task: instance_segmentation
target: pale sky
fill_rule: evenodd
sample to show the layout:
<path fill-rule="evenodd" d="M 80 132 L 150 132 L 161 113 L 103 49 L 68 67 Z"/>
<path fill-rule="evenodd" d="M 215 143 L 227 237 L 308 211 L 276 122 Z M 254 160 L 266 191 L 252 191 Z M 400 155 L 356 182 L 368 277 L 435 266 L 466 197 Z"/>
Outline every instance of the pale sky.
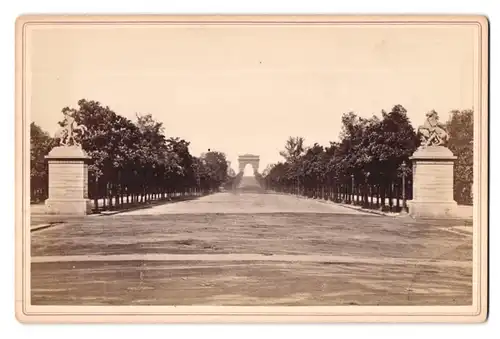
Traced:
<path fill-rule="evenodd" d="M 29 79 L 27 89 L 31 96 L 28 105 L 32 120 L 51 133 L 55 132 L 65 106 L 76 107 L 79 99 L 97 100 L 124 116 L 134 120 L 136 112 L 151 115 L 164 123 L 166 135 L 181 137 L 191 142 L 191 153 L 197 156 L 209 149 L 225 152 L 237 171 L 237 155 L 248 153 L 259 155 L 261 159 L 260 172 L 269 164 L 282 160 L 278 153 L 289 136 L 303 136 L 309 146 L 316 142 L 325 145 L 338 139 L 341 114 L 352 110 L 365 118 L 400 103 L 406 108 L 414 127 L 423 123 L 425 112 L 435 108 L 443 121 L 447 119 L 449 110 L 473 108 L 476 29 L 472 26 L 314 26 L 274 26 L 261 24 L 257 25 L 127 26 L 80 26 L 34 27 L 29 29 L 27 37 Z"/>

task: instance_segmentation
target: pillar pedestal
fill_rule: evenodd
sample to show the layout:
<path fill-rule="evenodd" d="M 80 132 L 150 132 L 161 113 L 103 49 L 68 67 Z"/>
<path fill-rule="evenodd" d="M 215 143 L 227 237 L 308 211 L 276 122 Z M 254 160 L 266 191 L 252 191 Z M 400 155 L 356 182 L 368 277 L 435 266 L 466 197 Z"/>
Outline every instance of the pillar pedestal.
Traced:
<path fill-rule="evenodd" d="M 453 169 L 456 158 L 448 148 L 441 146 L 429 146 L 427 147 L 418 149 L 410 158 L 413 163 L 413 200 L 408 201 L 409 212 L 412 217 L 444 218 L 456 216 L 457 204 L 453 199 Z"/>
<path fill-rule="evenodd" d="M 46 210 L 46 214 L 82 215 L 90 214 L 92 207 L 92 203 L 88 198 L 88 163 L 90 158 L 79 146 L 60 146 L 52 149 L 50 153 L 45 157 L 48 162 L 48 198 L 45 202 Z"/>

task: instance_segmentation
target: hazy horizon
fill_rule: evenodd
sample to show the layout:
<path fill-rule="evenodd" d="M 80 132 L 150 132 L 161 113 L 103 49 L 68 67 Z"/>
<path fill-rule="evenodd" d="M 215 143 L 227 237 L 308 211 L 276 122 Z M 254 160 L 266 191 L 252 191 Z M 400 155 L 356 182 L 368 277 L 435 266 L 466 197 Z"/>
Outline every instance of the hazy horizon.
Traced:
<path fill-rule="evenodd" d="M 164 124 L 166 136 L 180 137 L 190 142 L 191 154 L 198 156 L 209 149 L 225 152 L 234 170 L 238 170 L 237 156 L 248 153 L 260 155 L 260 172 L 268 165 L 283 160 L 279 154 L 289 136 L 303 136 L 308 146 L 317 142 L 323 145 L 338 140 L 342 114 L 351 111 L 363 117 L 380 114 L 381 110 L 389 111 L 396 103 L 404 106 L 414 127 L 423 123 L 427 111 L 435 108 L 444 122 L 452 109 L 472 109 L 474 102 L 474 89 L 476 28 L 472 26 L 325 26 L 274 26 L 262 24 L 254 26 L 247 25 L 139 26 L 84 26 L 31 27 L 27 32 L 29 78 L 26 89 L 31 93 L 28 105 L 32 120 L 53 136 L 62 117 L 61 109 L 66 106 L 76 108 L 78 99 L 95 100 L 133 121 L 136 113 L 150 114 Z"/>

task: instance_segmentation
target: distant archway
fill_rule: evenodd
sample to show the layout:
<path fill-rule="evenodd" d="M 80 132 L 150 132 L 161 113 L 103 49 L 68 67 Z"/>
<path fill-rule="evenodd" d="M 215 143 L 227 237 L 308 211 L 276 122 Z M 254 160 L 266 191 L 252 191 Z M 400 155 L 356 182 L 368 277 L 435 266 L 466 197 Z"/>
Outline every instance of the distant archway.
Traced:
<path fill-rule="evenodd" d="M 239 171 L 240 173 L 244 172 L 245 167 L 248 163 L 249 164 L 253 167 L 254 173 L 257 173 L 259 168 L 259 156 L 250 154 L 246 154 L 238 157 L 239 167 Z"/>

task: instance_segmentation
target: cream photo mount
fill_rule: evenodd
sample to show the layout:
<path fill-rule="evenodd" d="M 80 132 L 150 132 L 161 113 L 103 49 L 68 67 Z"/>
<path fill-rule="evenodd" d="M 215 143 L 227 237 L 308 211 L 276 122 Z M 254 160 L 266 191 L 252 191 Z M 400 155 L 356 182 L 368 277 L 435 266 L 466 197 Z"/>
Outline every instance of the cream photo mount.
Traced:
<path fill-rule="evenodd" d="M 425 322 L 468 323 L 486 321 L 488 311 L 488 198 L 489 182 L 488 173 L 489 161 L 488 124 L 489 108 L 488 104 L 489 72 L 488 45 L 489 25 L 486 17 L 470 15 L 431 16 L 427 15 L 415 16 L 331 16 L 327 15 L 261 16 L 182 16 L 142 15 L 123 16 L 47 15 L 20 16 L 16 22 L 16 256 L 16 284 L 15 307 L 17 319 L 24 323 L 113 323 L 121 322 L 144 323 L 265 323 L 384 322 Z M 27 35 L 34 28 L 55 29 L 70 25 L 84 29 L 101 26 L 128 28 L 146 26 L 181 25 L 201 29 L 206 25 L 217 25 L 228 27 L 239 25 L 269 27 L 280 25 L 299 27 L 314 25 L 328 26 L 341 25 L 353 27 L 370 26 L 399 27 L 407 25 L 414 27 L 442 27 L 463 25 L 476 27 L 476 37 L 474 73 L 474 167 L 473 246 L 472 305 L 468 306 L 268 306 L 58 306 L 31 305 L 30 190 L 30 145 L 28 141 L 30 134 L 30 75 L 27 71 L 30 56 L 27 52 Z M 88 208 L 86 201 L 83 208 Z"/>

